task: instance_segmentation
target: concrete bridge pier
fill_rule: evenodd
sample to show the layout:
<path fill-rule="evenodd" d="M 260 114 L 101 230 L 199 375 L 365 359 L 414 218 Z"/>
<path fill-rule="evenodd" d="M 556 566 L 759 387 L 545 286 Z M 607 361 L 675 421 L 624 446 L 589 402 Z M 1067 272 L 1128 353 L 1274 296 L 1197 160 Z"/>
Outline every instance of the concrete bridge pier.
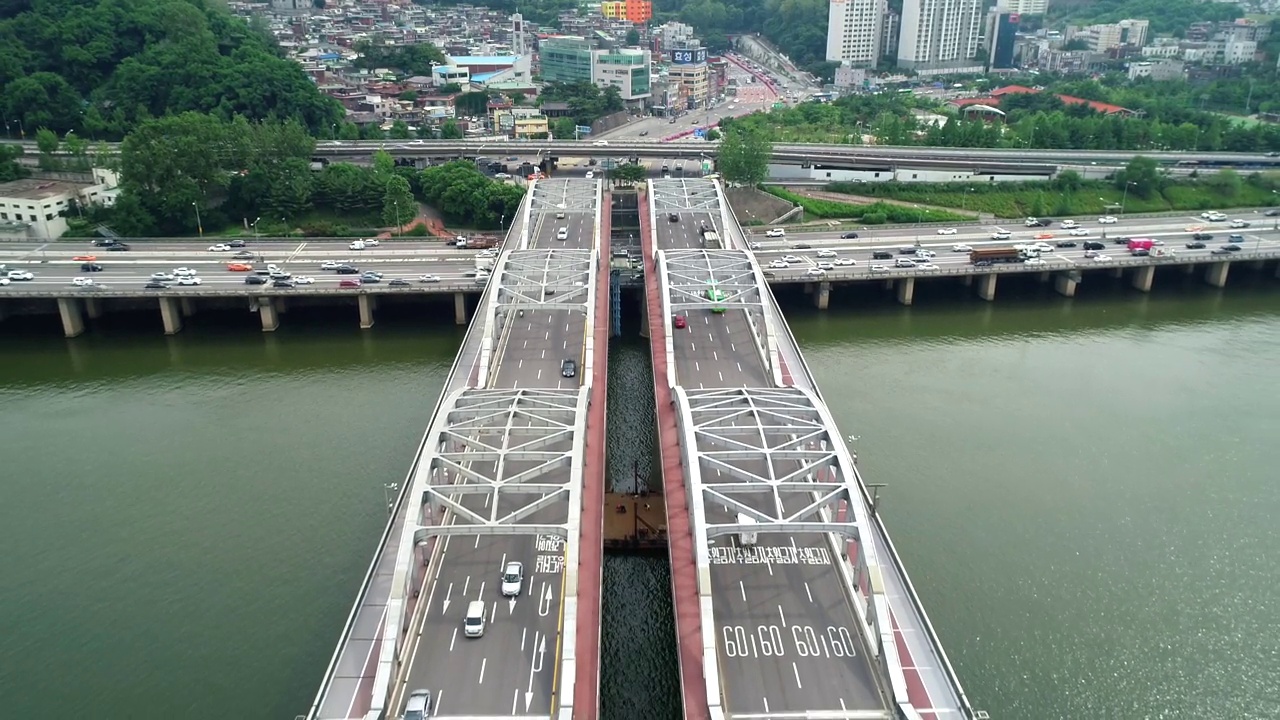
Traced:
<path fill-rule="evenodd" d="M 1048 283 L 1051 279 L 1053 273 L 1049 271 L 1045 271 L 1038 274 L 1038 281 L 1042 283 Z"/>
<path fill-rule="evenodd" d="M 1132 277 L 1132 285 L 1135 289 L 1145 293 L 1150 291 L 1152 287 L 1155 267 L 1148 265 L 1135 268 Z"/>
<path fill-rule="evenodd" d="M 973 285 L 974 275 L 964 275 L 962 278 L 962 282 L 965 287 L 972 287 Z"/>
<path fill-rule="evenodd" d="M 1074 297 L 1079 282 L 1073 277 L 1071 273 L 1058 273 L 1054 279 L 1054 286 L 1056 291 L 1063 296 L 1070 298 Z"/>
<path fill-rule="evenodd" d="M 468 323 L 466 304 L 466 297 L 464 293 L 460 292 L 454 294 L 455 324 L 462 326 Z"/>
<path fill-rule="evenodd" d="M 374 324 L 375 320 L 374 316 L 375 304 L 373 297 L 366 294 L 358 295 L 358 302 L 360 325 L 360 329 L 370 329 Z"/>
<path fill-rule="evenodd" d="M 906 306 L 910 306 L 913 301 L 915 277 L 907 277 L 905 278 L 900 278 L 896 281 L 897 287 L 897 298 L 899 303 Z"/>
<path fill-rule="evenodd" d="M 1275 277 L 1280 280 L 1280 264 L 1278 264 L 1276 270 Z M 2 309 L 0 309 L 0 320 L 4 319 L 4 314 Z"/>
<path fill-rule="evenodd" d="M 85 329 L 80 302 L 73 298 L 59 298 L 57 302 L 62 323 L 65 337 L 73 338 L 82 334 Z"/>
<path fill-rule="evenodd" d="M 997 282 L 997 277 L 995 273 L 980 275 L 978 278 L 977 293 L 980 298 L 987 301 L 993 301 L 995 297 Z"/>
<path fill-rule="evenodd" d="M 1117 279 L 1121 279 L 1123 276 L 1123 271 L 1124 271 L 1122 267 L 1116 267 L 1110 269 L 1111 276 Z"/>
<path fill-rule="evenodd" d="M 1184 274 L 1189 275 L 1193 275 L 1197 266 L 1193 263 L 1189 263 L 1182 266 L 1182 270 Z"/>
<path fill-rule="evenodd" d="M 99 319 L 102 315 L 102 310 L 100 301 L 95 298 L 86 298 L 84 301 L 84 307 L 85 315 L 90 319 Z"/>
<path fill-rule="evenodd" d="M 639 310 L 640 308 L 640 336 L 646 339 L 650 337 L 649 320 L 649 307 L 643 294 L 640 299 Z M 661 308 L 661 304 L 657 307 Z"/>
<path fill-rule="evenodd" d="M 1209 264 L 1206 269 L 1204 277 L 1206 283 L 1214 287 L 1220 288 L 1225 287 L 1228 275 L 1230 263 L 1226 262 L 1219 262 Z"/>
<path fill-rule="evenodd" d="M 279 325 L 279 318 L 276 306 L 273 298 L 267 297 L 263 297 L 258 299 L 258 311 L 262 325 L 263 332 L 272 332 L 278 329 Z"/>
<path fill-rule="evenodd" d="M 194 298 L 188 297 L 182 297 L 180 300 L 180 308 L 182 317 L 190 317 L 194 315 L 196 311 L 195 301 Z"/>
<path fill-rule="evenodd" d="M 180 304 L 177 299 L 169 297 L 162 297 L 158 299 L 165 335 L 174 335 L 181 331 L 182 327 L 182 320 L 183 316 L 180 309 Z"/>
<path fill-rule="evenodd" d="M 815 306 L 820 310 L 827 310 L 829 305 L 829 298 L 831 290 L 831 283 L 826 281 L 815 284 L 814 295 Z"/>

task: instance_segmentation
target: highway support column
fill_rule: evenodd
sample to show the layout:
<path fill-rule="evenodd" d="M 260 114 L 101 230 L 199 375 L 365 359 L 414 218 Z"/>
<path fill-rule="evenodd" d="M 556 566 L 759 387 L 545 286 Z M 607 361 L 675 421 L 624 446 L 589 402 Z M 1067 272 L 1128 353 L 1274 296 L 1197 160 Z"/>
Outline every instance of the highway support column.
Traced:
<path fill-rule="evenodd" d="M 905 277 L 896 280 L 897 296 L 898 302 L 903 305 L 910 306 L 913 301 L 915 277 Z"/>
<path fill-rule="evenodd" d="M 1145 293 L 1151 292 L 1154 276 L 1154 266 L 1149 265 L 1135 268 L 1132 277 L 1132 285 L 1135 289 Z"/>
<path fill-rule="evenodd" d="M 276 306 L 273 298 L 269 297 L 260 297 L 258 300 L 258 311 L 260 318 L 263 332 L 273 332 L 279 328 L 279 318 Z"/>
<path fill-rule="evenodd" d="M 182 327 L 182 315 L 180 311 L 180 303 L 176 298 L 168 297 L 158 298 L 165 335 L 174 335 L 181 331 Z"/>
<path fill-rule="evenodd" d="M 192 317 L 195 313 L 195 303 L 193 298 L 189 297 L 182 297 L 180 300 L 181 317 Z"/>
<path fill-rule="evenodd" d="M 1054 286 L 1056 291 L 1063 296 L 1070 298 L 1074 297 L 1076 292 L 1078 281 L 1073 277 L 1071 273 L 1056 273 L 1054 281 Z"/>
<path fill-rule="evenodd" d="M 640 306 L 640 313 L 641 317 L 640 332 L 641 337 L 646 338 L 650 338 L 649 319 L 649 310 L 646 298 L 642 295 Z M 663 307 L 660 301 L 658 307 Z"/>
<path fill-rule="evenodd" d="M 817 309 L 822 310 L 827 310 L 829 306 L 829 300 L 831 289 L 831 283 L 826 281 L 817 283 L 814 294 L 814 299 Z"/>
<path fill-rule="evenodd" d="M 1194 263 L 1188 263 L 1181 266 L 1184 274 L 1189 275 L 1194 274 L 1196 266 Z"/>
<path fill-rule="evenodd" d="M 57 302 L 64 332 L 65 338 L 73 338 L 82 334 L 85 328 L 83 319 L 81 306 L 78 300 L 73 298 L 59 298 Z"/>
<path fill-rule="evenodd" d="M 375 306 L 373 297 L 366 294 L 362 294 L 358 296 L 358 302 L 360 325 L 360 329 L 369 329 L 373 326 L 375 321 L 374 312 Z"/>
<path fill-rule="evenodd" d="M 1205 282 L 1214 287 L 1221 288 L 1225 286 L 1227 280 L 1230 262 L 1217 262 L 1208 265 L 1204 276 Z"/>
<path fill-rule="evenodd" d="M 457 292 L 454 297 L 455 323 L 460 326 L 465 326 L 468 320 L 467 316 L 466 301 L 465 293 Z"/>
<path fill-rule="evenodd" d="M 977 295 L 982 299 L 988 301 L 993 301 L 995 297 L 997 282 L 997 276 L 993 273 L 978 276 L 977 289 Z"/>
<path fill-rule="evenodd" d="M 90 319 L 97 319 L 101 317 L 102 313 L 101 304 L 99 300 L 95 298 L 86 298 L 84 301 L 84 305 L 85 315 Z"/>

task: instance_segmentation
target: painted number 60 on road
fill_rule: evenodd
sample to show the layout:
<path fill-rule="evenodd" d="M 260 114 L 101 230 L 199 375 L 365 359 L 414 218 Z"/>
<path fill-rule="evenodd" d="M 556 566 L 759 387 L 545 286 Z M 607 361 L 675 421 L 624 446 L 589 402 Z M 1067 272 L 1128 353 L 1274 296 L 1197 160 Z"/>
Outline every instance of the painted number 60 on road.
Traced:
<path fill-rule="evenodd" d="M 785 657 L 789 651 L 801 658 L 856 658 L 856 647 L 848 628 L 829 626 L 824 630 L 810 626 L 792 625 L 786 630 L 776 625 L 759 625 L 753 631 L 743 626 L 727 625 L 722 627 L 722 640 L 726 658 L 738 658 Z"/>

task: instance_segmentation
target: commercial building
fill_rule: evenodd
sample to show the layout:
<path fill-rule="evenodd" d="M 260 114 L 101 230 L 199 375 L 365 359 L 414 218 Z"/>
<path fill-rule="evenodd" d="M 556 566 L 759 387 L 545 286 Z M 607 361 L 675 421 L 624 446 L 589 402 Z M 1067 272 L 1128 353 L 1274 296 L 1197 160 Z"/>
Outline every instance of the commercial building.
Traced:
<path fill-rule="evenodd" d="M 1183 62 L 1174 60 L 1164 60 L 1157 62 L 1133 62 L 1128 67 L 1128 78 L 1132 80 L 1140 78 L 1149 78 L 1154 81 L 1171 81 L 1185 79 L 1185 66 Z"/>
<path fill-rule="evenodd" d="M 1089 45 L 1089 49 L 1095 52 L 1104 52 L 1125 46 L 1140 48 L 1146 45 L 1148 33 L 1149 20 L 1127 19 L 1111 24 L 1098 24 L 1078 29 L 1068 34 L 1067 40 L 1083 40 Z"/>
<path fill-rule="evenodd" d="M 618 0 L 601 2 L 601 14 L 606 18 L 625 21 L 636 24 L 645 23 L 652 19 L 653 13 L 651 0 Z"/>
<path fill-rule="evenodd" d="M 452 56 L 448 58 L 450 67 L 467 69 L 471 84 L 484 86 L 491 82 L 528 81 L 531 77 L 531 58 L 527 55 L 503 55 L 499 56 Z"/>
<path fill-rule="evenodd" d="M 1001 13 L 1009 13 L 1021 15 L 1043 15 L 1047 13 L 1048 5 L 1048 0 L 996 0 L 993 10 L 994 9 Z"/>
<path fill-rule="evenodd" d="M 118 176 L 110 170 L 93 169 L 91 181 L 77 182 L 31 178 L 0 183 L 0 233 L 5 237 L 56 240 L 68 230 L 67 219 L 62 213 L 71 212 L 73 207 L 95 204 L 111 207 L 117 195 Z"/>
<path fill-rule="evenodd" d="M 1014 68 L 1015 45 L 1016 37 L 1021 18 L 1020 14 L 1004 12 L 994 8 L 988 14 L 985 37 L 986 46 L 989 52 L 988 65 L 989 70 L 1002 70 Z"/>
<path fill-rule="evenodd" d="M 614 50 L 595 50 L 592 54 L 592 82 L 601 87 L 613 86 L 617 88 L 622 99 L 626 101 L 642 100 L 651 96 L 651 55 L 649 51 L 635 48 L 625 48 Z"/>
<path fill-rule="evenodd" d="M 541 41 L 539 45 L 540 75 L 545 82 L 554 82 L 569 83 L 593 81 L 592 62 L 592 53 L 593 47 L 590 41 L 580 37 L 556 37 Z"/>
<path fill-rule="evenodd" d="M 982 0 L 903 0 L 902 25 L 897 56 L 899 68 L 914 70 L 920 77 L 950 74 L 975 74 L 983 71 L 984 61 L 976 56 L 981 42 Z"/>
<path fill-rule="evenodd" d="M 826 56 L 827 60 L 852 67 L 869 68 L 875 67 L 883 53 L 884 28 L 888 9 L 886 0 L 830 0 Z"/>

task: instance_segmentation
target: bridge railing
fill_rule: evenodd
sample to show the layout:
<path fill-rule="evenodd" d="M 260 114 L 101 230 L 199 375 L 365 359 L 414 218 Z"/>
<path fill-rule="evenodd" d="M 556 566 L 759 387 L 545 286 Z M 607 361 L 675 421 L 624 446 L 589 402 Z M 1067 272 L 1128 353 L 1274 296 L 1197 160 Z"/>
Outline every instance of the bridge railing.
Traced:
<path fill-rule="evenodd" d="M 438 401 L 432 413 L 412 462 L 389 514 L 389 519 L 379 539 L 376 552 L 362 580 L 358 594 L 341 632 L 337 645 L 307 716 L 308 720 L 320 720 L 318 714 L 331 687 L 339 661 L 350 639 L 359 612 L 367 598 L 394 529 L 401 524 L 400 514 L 407 511 L 405 502 L 443 404 Z M 458 353 L 441 390 L 441 400 L 471 382 L 472 369 L 478 360 L 477 337 L 484 331 L 483 323 L 473 320 L 465 334 Z M 517 222 L 508 230 L 507 240 L 523 231 L 525 222 Z M 496 284 L 491 283 L 484 291 L 481 301 L 482 306 L 496 289 Z M 389 678 L 380 690 L 384 696 L 389 689 Z M 375 702 L 378 697 L 379 689 L 376 684 L 372 692 Z M 524 204 L 531 202 L 531 194 L 525 194 Z M 385 708 L 377 706 L 379 713 Z"/>
<path fill-rule="evenodd" d="M 855 222 L 841 222 L 831 219 L 829 228 L 817 224 L 805 225 L 780 224 L 755 225 L 743 230 L 753 238 L 771 229 L 782 228 L 790 234 L 802 234 L 838 232 L 842 229 L 855 227 L 867 230 L 899 230 L 910 228 L 932 229 L 944 227 L 999 226 L 1015 231 L 1033 231 L 1037 229 L 1023 226 L 1024 218 L 995 218 L 990 221 L 975 218 L 966 220 L 910 223 L 888 223 L 877 225 L 866 225 Z M 1163 211 L 1143 213 L 1127 213 L 1117 216 L 1120 220 L 1174 218 L 1187 218 L 1190 211 Z M 1233 208 L 1229 213 L 1241 216 L 1252 214 L 1256 215 L 1266 211 L 1269 207 Z M 962 209 L 925 207 L 920 210 L 948 210 L 963 213 L 977 213 L 977 211 Z M 1124 227 L 1118 224 L 1111 227 L 1117 235 L 1125 235 Z M 771 181 L 765 184 L 783 186 L 790 184 L 785 181 Z M 1097 217 L 1093 215 L 1074 214 L 1066 217 L 1079 218 Z M 877 200 L 887 201 L 892 199 L 869 196 Z M 896 206 L 908 209 L 906 205 L 895 201 Z M 945 242 L 947 236 L 939 236 L 937 240 Z M 1271 228 L 1247 228 L 1257 231 Z M 856 204 L 851 199 L 848 204 Z"/>

